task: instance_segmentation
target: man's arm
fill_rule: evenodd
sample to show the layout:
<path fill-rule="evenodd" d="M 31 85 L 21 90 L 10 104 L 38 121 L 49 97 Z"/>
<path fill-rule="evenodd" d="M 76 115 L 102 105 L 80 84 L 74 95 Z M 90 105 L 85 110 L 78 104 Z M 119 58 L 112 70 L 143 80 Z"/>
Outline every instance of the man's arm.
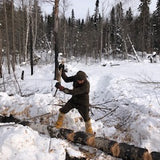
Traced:
<path fill-rule="evenodd" d="M 86 82 L 86 84 L 81 87 L 75 88 L 73 90 L 65 88 L 64 92 L 67 94 L 70 94 L 74 96 L 77 95 L 84 94 L 88 94 L 89 92 L 90 86 L 88 82 Z"/>
<path fill-rule="evenodd" d="M 73 82 L 75 78 L 75 76 L 72 76 L 68 77 L 63 69 L 62 73 L 62 77 L 65 82 Z"/>

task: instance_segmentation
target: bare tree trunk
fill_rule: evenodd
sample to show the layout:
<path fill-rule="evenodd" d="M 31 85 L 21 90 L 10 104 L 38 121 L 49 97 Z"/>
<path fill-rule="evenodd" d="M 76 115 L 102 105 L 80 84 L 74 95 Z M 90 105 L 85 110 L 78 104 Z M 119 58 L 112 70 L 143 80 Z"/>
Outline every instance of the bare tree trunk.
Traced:
<path fill-rule="evenodd" d="M 3 0 L 4 9 L 5 21 L 6 37 L 6 45 L 7 59 L 8 72 L 10 75 L 10 58 L 9 51 L 10 53 L 9 43 L 8 30 L 8 26 L 7 21 L 8 21 L 7 17 L 6 6 L 6 0 Z"/>
<path fill-rule="evenodd" d="M 103 44 L 103 17 L 102 15 L 101 25 L 100 38 L 100 63 L 102 58 Z"/>
<path fill-rule="evenodd" d="M 55 137 L 57 134 L 60 138 L 64 138 L 74 143 L 79 143 L 83 145 L 87 145 L 98 149 L 114 157 L 120 158 L 124 160 L 157 160 L 160 158 L 160 154 L 159 152 L 155 152 L 149 153 L 150 152 L 146 149 L 134 146 L 135 145 L 129 145 L 125 143 L 119 143 L 115 141 L 100 137 L 95 137 L 95 135 L 88 134 L 84 132 L 81 131 L 77 132 L 72 131 L 74 130 L 66 129 L 60 129 L 59 131 L 55 132 L 54 133 L 55 129 L 53 126 L 48 126 L 47 128 L 49 132 L 50 137 Z"/>
<path fill-rule="evenodd" d="M 100 41 L 100 62 L 102 58 L 103 46 L 103 28 L 104 16 L 105 7 L 104 9 L 105 5 L 105 4 L 103 1 L 102 6 L 102 16 L 101 25 L 101 29 L 100 38 L 101 36 Z"/>
<path fill-rule="evenodd" d="M 67 57 L 66 48 L 66 32 L 67 34 L 66 27 L 66 12 L 69 5 L 69 4 L 68 0 L 63 0 L 62 4 L 63 12 L 63 17 L 64 23 L 63 28 L 64 26 L 63 31 L 64 29 L 63 36 L 63 52 L 65 57 Z"/>
<path fill-rule="evenodd" d="M 14 72 L 15 70 L 15 61 L 16 63 L 15 56 L 15 30 L 14 17 L 14 0 L 12 0 L 12 40 L 13 46 L 12 59 L 12 68 Z"/>
<path fill-rule="evenodd" d="M 20 37 L 19 37 L 21 41 L 20 44 L 20 54 L 19 63 L 21 63 L 23 57 L 23 61 L 25 61 L 25 57 L 27 52 L 26 43 L 26 35 L 27 37 L 26 33 L 28 32 L 25 32 L 25 26 L 27 29 L 28 25 L 28 23 L 26 26 L 25 21 L 25 17 L 26 19 L 25 15 L 26 9 L 24 5 L 24 0 L 20 0 L 22 1 L 22 9 L 23 13 L 22 18 L 23 19 L 22 22 L 22 40 L 20 35 Z"/>
<path fill-rule="evenodd" d="M 1 26 L 2 26 L 0 22 L 0 78 L 2 78 L 2 37 Z"/>
<path fill-rule="evenodd" d="M 132 43 L 132 42 L 128 34 L 127 33 L 127 37 L 130 43 L 134 53 L 138 62 L 140 62 L 141 61 L 135 49 L 133 44 Z"/>
<path fill-rule="evenodd" d="M 29 36 L 29 32 L 30 24 L 29 26 L 30 22 L 30 16 L 31 6 L 32 0 L 29 0 L 29 5 L 27 11 L 27 20 L 26 29 L 27 27 L 26 32 L 25 44 L 24 51 L 25 49 L 24 56 L 24 60 L 25 62 L 26 58 L 28 58 L 28 50 L 27 49 Z"/>
<path fill-rule="evenodd" d="M 64 27 L 63 40 L 63 52 L 65 57 L 66 55 L 66 48 L 65 50 L 66 42 L 66 22 L 65 18 L 66 6 L 66 0 L 63 0 L 63 13 Z"/>
<path fill-rule="evenodd" d="M 59 66 L 58 61 L 58 55 L 59 51 L 58 44 L 58 19 L 59 5 L 59 0 L 55 0 L 55 4 L 54 19 L 54 36 L 55 50 L 55 75 L 54 79 L 56 80 L 58 75 L 58 64 Z"/>
<path fill-rule="evenodd" d="M 36 0 L 34 0 L 35 14 L 34 21 L 34 25 L 32 22 L 32 28 L 33 32 L 32 30 L 33 36 L 33 52 L 34 52 L 37 38 L 37 29 L 38 25 L 37 27 L 38 23 L 38 7 L 37 9 L 38 5 L 38 1 Z M 34 27 L 33 28 L 33 26 L 34 26 Z"/>
<path fill-rule="evenodd" d="M 87 134 L 87 133 L 82 131 L 76 132 L 72 131 L 74 130 L 64 128 L 58 129 L 57 130 L 54 126 L 50 126 L 38 124 L 29 124 L 29 125 L 32 129 L 37 131 L 40 133 L 46 134 L 52 138 L 57 138 L 66 139 L 70 142 L 72 142 L 76 144 L 78 143 L 84 145 L 90 146 L 102 151 L 114 157 L 123 159 L 124 160 L 159 160 L 160 158 L 160 152 L 152 152 L 150 153 L 147 149 L 138 147 L 133 145 L 130 145 L 126 143 L 119 143 L 115 141 L 111 140 L 107 138 L 101 137 L 96 137 L 95 135 L 91 134 Z"/>
<path fill-rule="evenodd" d="M 32 18 L 30 14 L 30 61 L 31 71 L 31 75 L 33 75 L 33 38 L 32 25 L 33 27 L 32 22 Z"/>
<path fill-rule="evenodd" d="M 124 55 L 124 59 L 128 59 L 128 53 L 127 48 L 127 44 L 125 39 L 123 39 L 124 43 L 124 49 L 125 47 Z"/>

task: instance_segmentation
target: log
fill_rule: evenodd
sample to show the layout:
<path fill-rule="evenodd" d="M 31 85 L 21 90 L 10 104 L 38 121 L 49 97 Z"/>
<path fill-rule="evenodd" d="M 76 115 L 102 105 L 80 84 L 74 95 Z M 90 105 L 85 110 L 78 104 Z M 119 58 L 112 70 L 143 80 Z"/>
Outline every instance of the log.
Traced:
<path fill-rule="evenodd" d="M 98 137 L 94 136 L 96 135 L 86 133 L 86 132 L 81 131 L 75 132 L 73 130 L 64 128 L 58 129 L 57 129 L 53 126 L 38 124 L 36 124 L 24 121 L 24 124 L 19 119 L 12 117 L 14 116 L 6 117 L 0 116 L 0 122 L 4 123 L 5 121 L 8 122 L 13 122 L 24 125 L 27 125 L 32 128 L 32 129 L 37 131 L 40 133 L 45 134 L 51 137 L 52 138 L 57 138 L 66 139 L 71 142 L 80 144 L 85 145 L 96 148 L 106 153 L 107 154 L 117 158 L 120 158 L 124 160 L 160 160 L 160 152 L 156 152 L 154 151 L 150 153 L 149 152 L 147 149 L 138 147 L 133 145 L 131 145 L 124 143 L 119 143 L 115 141 L 106 138 Z"/>
<path fill-rule="evenodd" d="M 153 160 L 159 160 L 160 158 L 160 152 L 152 152 L 151 155 Z"/>
<path fill-rule="evenodd" d="M 124 160 L 159 160 L 160 158 L 160 152 L 155 152 L 149 153 L 149 151 L 147 149 L 138 147 L 124 143 L 119 143 L 115 141 L 100 137 L 95 137 L 95 135 L 89 134 L 86 133 L 81 131 L 77 132 L 72 131 L 74 130 L 66 129 L 63 128 L 59 130 L 59 137 L 62 138 L 66 139 L 74 143 L 79 143 L 83 145 L 87 145 L 98 149 L 114 157 L 123 159 Z M 54 127 L 50 126 L 48 126 L 48 130 L 50 135 L 50 137 L 54 137 L 55 135 L 51 133 L 54 133 Z"/>

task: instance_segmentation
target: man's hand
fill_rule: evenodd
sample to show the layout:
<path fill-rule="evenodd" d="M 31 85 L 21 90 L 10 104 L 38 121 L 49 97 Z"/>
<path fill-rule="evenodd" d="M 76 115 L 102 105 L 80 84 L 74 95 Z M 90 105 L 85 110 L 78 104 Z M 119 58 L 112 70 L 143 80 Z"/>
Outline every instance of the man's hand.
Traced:
<path fill-rule="evenodd" d="M 64 70 L 64 64 L 61 63 L 59 66 L 59 70 L 65 71 Z"/>
<path fill-rule="evenodd" d="M 65 90 L 64 89 L 63 85 L 62 87 L 60 83 L 61 82 L 57 82 L 55 85 L 55 87 L 61 91 Z"/>
<path fill-rule="evenodd" d="M 65 88 L 64 87 L 63 91 L 65 94 L 69 94 L 70 93 L 69 89 Z"/>

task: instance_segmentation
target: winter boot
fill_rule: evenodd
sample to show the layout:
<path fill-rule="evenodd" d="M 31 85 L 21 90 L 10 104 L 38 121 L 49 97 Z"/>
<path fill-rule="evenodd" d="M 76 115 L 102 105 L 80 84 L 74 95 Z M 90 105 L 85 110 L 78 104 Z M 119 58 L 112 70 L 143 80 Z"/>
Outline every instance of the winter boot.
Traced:
<path fill-rule="evenodd" d="M 58 118 L 57 123 L 56 121 L 55 127 L 58 129 L 62 127 L 64 118 L 65 116 L 66 115 L 60 112 Z"/>
<path fill-rule="evenodd" d="M 90 120 L 86 122 L 85 123 L 86 132 L 90 134 L 94 134 L 92 128 L 91 124 L 91 120 Z"/>

